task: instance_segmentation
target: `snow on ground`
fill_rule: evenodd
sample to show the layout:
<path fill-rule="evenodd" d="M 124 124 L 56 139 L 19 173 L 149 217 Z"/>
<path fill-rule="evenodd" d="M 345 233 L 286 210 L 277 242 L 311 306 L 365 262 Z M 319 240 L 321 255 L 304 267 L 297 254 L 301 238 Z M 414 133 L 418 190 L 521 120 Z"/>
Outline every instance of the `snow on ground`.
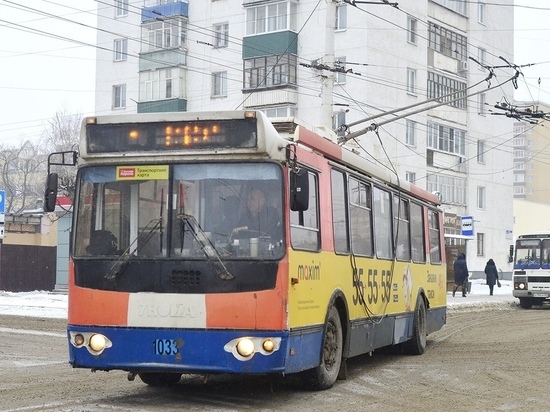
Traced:
<path fill-rule="evenodd" d="M 41 291 L 14 293 L 15 292 L 0 291 L 0 314 L 5 315 L 11 315 L 28 316 L 42 318 L 67 318 L 67 293 Z M 447 293 L 447 303 L 449 310 L 474 310 L 484 308 L 489 308 L 494 309 L 518 304 L 519 302 L 512 294 L 512 282 L 509 280 L 503 280 L 501 289 L 495 286 L 493 296 L 489 296 L 489 289 L 484 280 L 480 279 L 472 279 L 471 293 L 463 298 L 460 289 L 453 298 L 450 292 Z"/>

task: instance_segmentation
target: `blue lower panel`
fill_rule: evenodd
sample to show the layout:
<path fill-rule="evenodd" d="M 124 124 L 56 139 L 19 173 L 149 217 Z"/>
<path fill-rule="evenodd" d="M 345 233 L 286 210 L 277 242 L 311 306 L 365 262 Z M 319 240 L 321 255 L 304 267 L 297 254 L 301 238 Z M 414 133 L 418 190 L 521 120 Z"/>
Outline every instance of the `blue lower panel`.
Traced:
<path fill-rule="evenodd" d="M 177 330 L 129 328 L 85 327 L 68 325 L 70 363 L 75 367 L 103 370 L 150 371 L 165 371 L 183 373 L 287 373 L 286 367 L 288 352 L 288 331 L 265 332 L 214 330 Z M 225 350 L 224 346 L 234 339 L 245 336 L 249 337 L 281 339 L 279 349 L 269 354 L 256 353 L 247 360 L 240 360 L 232 353 Z M 103 334 L 113 344 L 99 354 L 93 354 L 85 344 L 79 347 L 72 343 L 70 336 L 79 333 L 89 337 L 93 333 Z M 300 354 L 304 355 L 305 351 L 300 350 Z M 294 370 L 297 366 L 292 363 Z"/>
<path fill-rule="evenodd" d="M 292 331 L 289 338 L 288 347 L 288 351 L 289 355 L 287 360 L 285 373 L 294 373 L 313 368 L 320 364 L 321 354 L 321 349 L 323 334 L 323 327 L 319 327 L 314 329 L 298 330 Z"/>

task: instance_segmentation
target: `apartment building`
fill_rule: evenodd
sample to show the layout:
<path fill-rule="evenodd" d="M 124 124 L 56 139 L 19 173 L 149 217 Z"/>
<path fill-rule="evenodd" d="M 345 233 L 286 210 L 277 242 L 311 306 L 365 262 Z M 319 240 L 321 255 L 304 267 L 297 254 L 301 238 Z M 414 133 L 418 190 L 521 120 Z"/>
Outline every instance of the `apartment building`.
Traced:
<path fill-rule="evenodd" d="M 96 114 L 251 109 L 263 110 L 271 117 L 294 116 L 312 127 L 334 131 L 332 137 L 370 160 L 387 166 L 399 176 L 429 191 L 441 193 L 449 244 L 464 244 L 471 272 L 482 271 L 488 258 L 492 258 L 506 271 L 507 254 L 512 240 L 513 156 L 511 145 L 513 121 L 502 116 L 492 116 L 490 110 L 496 102 L 513 99 L 513 68 L 499 67 L 513 61 L 513 0 L 502 0 L 496 5 L 481 1 L 443 0 L 421 0 L 412 2 L 369 4 L 340 1 L 288 0 L 195 0 L 181 1 L 159 0 L 106 0 L 98 3 L 98 39 L 96 93 Z M 461 240 L 463 217 L 474 224 L 473 235 Z M 350 132 L 357 137 L 347 141 Z"/>

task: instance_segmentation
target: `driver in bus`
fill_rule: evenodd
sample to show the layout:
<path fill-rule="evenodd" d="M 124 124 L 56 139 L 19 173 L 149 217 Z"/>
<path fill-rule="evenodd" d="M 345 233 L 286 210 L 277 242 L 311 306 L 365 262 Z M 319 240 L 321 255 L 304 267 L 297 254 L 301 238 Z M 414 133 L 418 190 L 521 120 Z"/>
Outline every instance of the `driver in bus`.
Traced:
<path fill-rule="evenodd" d="M 239 233 L 244 233 L 244 231 L 250 231 L 255 232 L 254 237 L 269 235 L 274 238 L 279 231 L 280 224 L 277 211 L 273 208 L 267 206 L 266 201 L 266 197 L 263 191 L 258 189 L 253 189 L 248 193 L 245 204 L 245 210 L 238 223 L 237 227 L 233 229 L 232 234 L 237 237 Z"/>

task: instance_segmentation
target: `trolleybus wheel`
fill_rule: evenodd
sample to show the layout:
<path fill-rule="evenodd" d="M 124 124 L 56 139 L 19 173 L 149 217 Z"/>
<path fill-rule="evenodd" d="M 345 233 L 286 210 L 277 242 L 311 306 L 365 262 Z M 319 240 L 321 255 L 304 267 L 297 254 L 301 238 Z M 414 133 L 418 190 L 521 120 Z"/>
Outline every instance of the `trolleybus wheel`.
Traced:
<path fill-rule="evenodd" d="M 158 387 L 169 386 L 173 385 L 179 382 L 181 378 L 181 374 L 175 373 L 169 373 L 147 372 L 139 373 L 140 379 L 146 384 L 150 386 Z"/>
<path fill-rule="evenodd" d="M 533 305 L 533 303 L 531 299 L 527 298 L 520 298 L 520 307 L 524 309 L 530 309 Z"/>
<path fill-rule="evenodd" d="M 343 344 L 343 334 L 341 322 L 337 309 L 333 305 L 329 310 L 325 326 L 323 340 L 321 355 L 321 365 L 306 372 L 306 380 L 308 384 L 312 389 L 321 390 L 328 389 L 332 387 L 337 379 L 342 362 Z"/>
<path fill-rule="evenodd" d="M 427 311 L 425 302 L 422 296 L 418 295 L 413 322 L 413 331 L 411 339 L 406 342 L 406 348 L 409 353 L 415 355 L 420 355 L 425 352 L 427 341 L 427 327 L 426 323 L 427 319 Z"/>

